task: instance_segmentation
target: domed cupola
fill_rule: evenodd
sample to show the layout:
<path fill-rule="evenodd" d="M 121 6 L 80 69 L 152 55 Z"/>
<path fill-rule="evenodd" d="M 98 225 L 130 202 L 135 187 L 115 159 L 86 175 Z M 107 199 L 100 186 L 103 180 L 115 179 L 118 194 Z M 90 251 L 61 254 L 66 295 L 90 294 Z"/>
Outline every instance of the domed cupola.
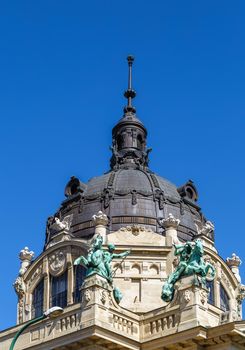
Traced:
<path fill-rule="evenodd" d="M 162 222 L 171 214 L 180 221 L 178 228 L 178 238 L 184 241 L 191 240 L 197 235 L 204 232 L 213 241 L 213 227 L 204 217 L 198 204 L 198 195 L 196 187 L 190 180 L 180 188 L 153 172 L 148 166 L 149 161 L 148 157 L 151 149 L 147 149 L 147 130 L 143 124 L 136 115 L 136 108 L 131 104 L 137 93 L 132 89 L 132 65 L 135 58 L 128 56 L 128 87 L 124 94 L 127 99 L 127 104 L 124 108 L 124 115 L 112 129 L 112 156 L 110 161 L 111 169 L 102 175 L 91 178 L 86 184 L 82 182 L 76 177 L 71 178 L 65 188 L 65 197 L 58 211 L 48 219 L 46 233 L 46 246 L 59 234 L 57 222 L 61 221 L 62 225 L 69 225 L 71 237 L 91 238 L 94 233 L 94 224 L 92 218 L 98 211 L 102 211 L 108 218 L 107 232 L 113 232 L 133 226 L 141 227 L 165 236 L 165 228 Z"/>
<path fill-rule="evenodd" d="M 132 88 L 132 65 L 134 60 L 133 56 L 127 56 L 129 73 L 128 76 L 128 88 L 123 95 L 127 98 L 127 106 L 124 107 L 124 115 L 115 126 L 112 131 L 112 146 L 111 169 L 116 170 L 122 168 L 134 168 L 145 169 L 148 165 L 148 155 L 151 150 L 146 147 L 147 131 L 142 122 L 136 117 L 136 109 L 132 105 L 132 99 L 136 97 L 136 92 Z"/>

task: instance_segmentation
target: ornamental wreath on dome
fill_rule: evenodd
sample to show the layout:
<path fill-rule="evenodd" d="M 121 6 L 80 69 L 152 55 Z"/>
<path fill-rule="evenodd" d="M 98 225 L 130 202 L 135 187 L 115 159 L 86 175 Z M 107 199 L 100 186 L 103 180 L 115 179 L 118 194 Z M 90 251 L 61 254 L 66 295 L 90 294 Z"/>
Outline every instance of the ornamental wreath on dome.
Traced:
<path fill-rule="evenodd" d="M 161 297 L 163 301 L 169 302 L 173 299 L 174 293 L 174 287 L 176 282 L 181 278 L 187 276 L 199 276 L 201 279 L 201 284 L 206 287 L 206 280 L 211 281 L 214 279 L 216 272 L 214 267 L 209 262 L 205 262 L 203 258 L 204 252 L 202 242 L 199 238 L 196 241 L 192 242 L 189 241 L 184 244 L 174 244 L 175 250 L 175 255 L 179 257 L 179 262 L 174 272 L 170 274 L 162 289 L 162 293 Z"/>

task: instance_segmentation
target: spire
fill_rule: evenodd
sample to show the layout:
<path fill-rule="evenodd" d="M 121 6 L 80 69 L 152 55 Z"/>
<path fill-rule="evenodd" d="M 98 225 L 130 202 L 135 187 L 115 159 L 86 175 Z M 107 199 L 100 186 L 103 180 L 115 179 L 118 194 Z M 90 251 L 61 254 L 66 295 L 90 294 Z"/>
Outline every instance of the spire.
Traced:
<path fill-rule="evenodd" d="M 124 113 L 131 113 L 129 112 L 135 113 L 136 111 L 136 110 L 132 105 L 132 99 L 135 98 L 137 92 L 132 89 L 132 66 L 134 61 L 134 57 L 131 55 L 130 54 L 127 58 L 128 64 L 128 89 L 125 91 L 124 95 L 127 99 L 128 101 L 127 106 L 124 107 Z"/>
<path fill-rule="evenodd" d="M 148 157 L 150 150 L 146 146 L 147 131 L 142 122 L 136 117 L 136 109 L 132 105 L 132 99 L 136 96 L 136 92 L 132 89 L 132 65 L 135 58 L 131 55 L 127 56 L 128 66 L 128 88 L 123 95 L 127 98 L 127 106 L 124 107 L 124 115 L 114 127 L 112 131 L 112 146 L 111 169 L 116 170 L 122 168 L 131 168 L 148 169 Z"/>

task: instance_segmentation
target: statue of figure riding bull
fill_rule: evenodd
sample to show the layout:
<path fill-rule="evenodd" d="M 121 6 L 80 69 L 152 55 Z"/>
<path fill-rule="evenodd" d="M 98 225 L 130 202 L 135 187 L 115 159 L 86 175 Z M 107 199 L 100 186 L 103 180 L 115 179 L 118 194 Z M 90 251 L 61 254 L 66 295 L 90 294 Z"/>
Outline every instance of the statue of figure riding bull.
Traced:
<path fill-rule="evenodd" d="M 174 272 L 170 274 L 162 289 L 162 293 L 161 297 L 163 301 L 169 302 L 173 299 L 174 293 L 174 285 L 181 277 L 195 275 L 200 276 L 202 285 L 206 286 L 206 280 L 212 281 L 215 276 L 215 268 L 210 263 L 206 263 L 203 258 L 204 252 L 202 241 L 198 239 L 193 242 L 187 242 L 184 244 L 174 244 L 175 250 L 175 255 L 179 257 L 179 262 Z"/>

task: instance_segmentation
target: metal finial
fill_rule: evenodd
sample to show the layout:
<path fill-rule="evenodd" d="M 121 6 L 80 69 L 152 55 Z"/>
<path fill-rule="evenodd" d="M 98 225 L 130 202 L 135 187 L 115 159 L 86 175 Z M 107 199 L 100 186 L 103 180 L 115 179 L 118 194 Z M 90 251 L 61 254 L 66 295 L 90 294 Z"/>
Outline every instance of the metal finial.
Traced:
<path fill-rule="evenodd" d="M 128 89 L 125 91 L 124 96 L 128 99 L 128 103 L 124 110 L 125 113 L 130 112 L 131 112 L 135 113 L 136 111 L 134 107 L 132 105 L 132 99 L 136 96 L 136 92 L 132 89 L 132 65 L 134 61 L 134 57 L 131 55 L 130 54 L 127 58 L 128 64 Z"/>

